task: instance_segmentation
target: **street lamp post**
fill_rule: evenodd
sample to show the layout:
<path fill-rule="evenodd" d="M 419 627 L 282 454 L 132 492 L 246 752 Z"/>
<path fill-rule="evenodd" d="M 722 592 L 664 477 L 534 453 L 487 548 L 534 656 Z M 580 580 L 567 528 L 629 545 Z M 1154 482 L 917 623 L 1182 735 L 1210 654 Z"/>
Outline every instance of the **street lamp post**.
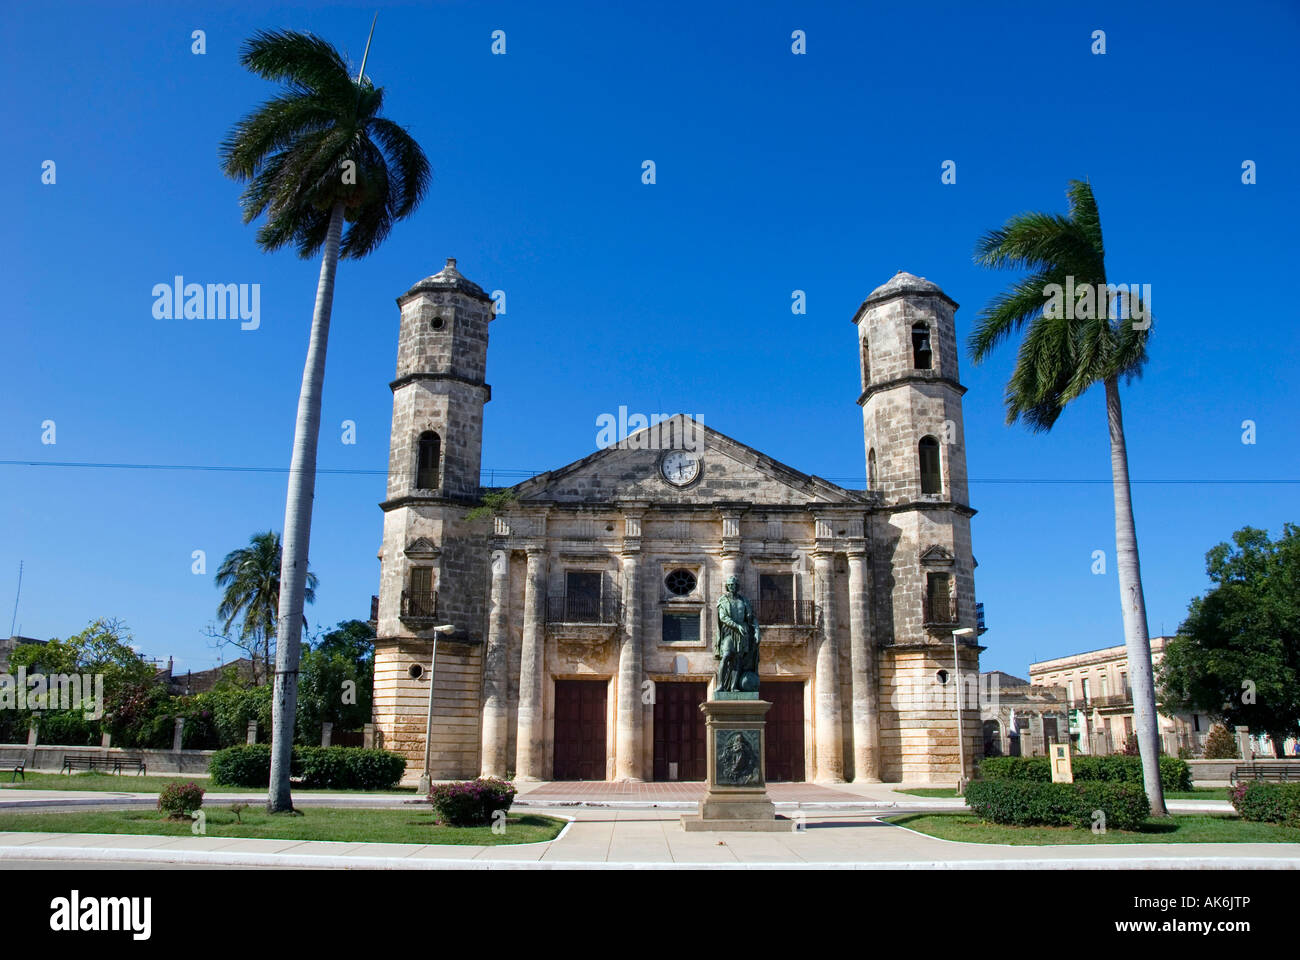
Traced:
<path fill-rule="evenodd" d="M 963 794 L 965 785 L 964 737 L 962 710 L 962 693 L 958 649 L 958 637 L 966 637 L 973 636 L 976 631 L 972 628 L 965 627 L 952 630 L 954 657 L 954 676 L 956 684 L 956 703 L 957 737 L 959 752 L 959 773 L 956 791 L 959 796 Z"/>
<path fill-rule="evenodd" d="M 426 732 L 423 770 L 419 782 L 419 791 L 422 796 L 427 796 L 431 786 L 431 779 L 430 775 L 431 759 L 432 728 L 434 709 L 435 671 L 438 639 L 440 635 L 451 634 L 456 630 L 452 623 L 433 627 L 434 634 L 431 653 L 431 660 L 428 672 L 429 690 L 426 723 Z"/>

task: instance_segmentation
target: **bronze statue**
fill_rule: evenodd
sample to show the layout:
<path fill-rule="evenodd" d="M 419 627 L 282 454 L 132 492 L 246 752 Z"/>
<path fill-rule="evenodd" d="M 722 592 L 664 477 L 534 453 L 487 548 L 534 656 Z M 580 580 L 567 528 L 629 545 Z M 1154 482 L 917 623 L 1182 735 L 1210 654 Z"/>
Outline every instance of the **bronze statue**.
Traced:
<path fill-rule="evenodd" d="M 759 629 L 753 609 L 748 600 L 738 593 L 738 577 L 732 576 L 726 580 L 725 591 L 717 601 L 717 620 L 718 630 L 715 642 L 715 658 L 718 662 L 715 691 L 756 693 L 759 687 L 758 666 Z"/>

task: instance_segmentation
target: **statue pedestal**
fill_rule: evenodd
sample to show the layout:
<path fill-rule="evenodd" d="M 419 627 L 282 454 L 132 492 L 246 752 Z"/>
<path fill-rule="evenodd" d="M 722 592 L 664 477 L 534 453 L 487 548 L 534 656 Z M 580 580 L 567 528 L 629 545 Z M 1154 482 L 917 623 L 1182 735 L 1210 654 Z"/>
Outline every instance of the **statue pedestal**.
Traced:
<path fill-rule="evenodd" d="M 789 832 L 792 828 L 791 820 L 776 818 L 774 806 L 767 795 L 765 775 L 765 716 L 773 703 L 757 699 L 757 694 L 732 694 L 725 699 L 707 701 L 699 705 L 706 718 L 707 790 L 698 814 L 681 816 L 682 828 L 687 831 L 756 831 Z"/>

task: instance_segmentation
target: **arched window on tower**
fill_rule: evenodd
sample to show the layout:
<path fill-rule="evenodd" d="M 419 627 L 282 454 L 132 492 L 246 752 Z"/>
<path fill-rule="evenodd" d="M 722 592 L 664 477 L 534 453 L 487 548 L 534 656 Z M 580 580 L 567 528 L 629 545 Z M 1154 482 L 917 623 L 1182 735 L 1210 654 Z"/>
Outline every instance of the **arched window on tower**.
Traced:
<path fill-rule="evenodd" d="M 919 463 L 922 494 L 938 494 L 942 492 L 942 484 L 940 468 L 939 443 L 933 436 L 926 436 L 919 442 Z"/>
<path fill-rule="evenodd" d="M 873 491 L 877 489 L 877 471 L 876 456 L 873 447 L 868 451 L 867 464 L 867 476 L 868 490 Z"/>
<path fill-rule="evenodd" d="M 870 365 L 869 342 L 864 338 L 861 342 L 861 364 L 862 386 L 864 391 L 870 383 Z"/>
<path fill-rule="evenodd" d="M 914 368 L 920 370 L 930 370 L 932 365 L 932 349 L 929 325 L 923 323 L 917 323 L 912 326 L 912 343 L 914 359 Z"/>
<path fill-rule="evenodd" d="M 418 489 L 437 489 L 439 485 L 439 473 L 441 446 L 440 436 L 435 432 L 427 431 L 420 435 L 418 446 L 416 485 Z"/>

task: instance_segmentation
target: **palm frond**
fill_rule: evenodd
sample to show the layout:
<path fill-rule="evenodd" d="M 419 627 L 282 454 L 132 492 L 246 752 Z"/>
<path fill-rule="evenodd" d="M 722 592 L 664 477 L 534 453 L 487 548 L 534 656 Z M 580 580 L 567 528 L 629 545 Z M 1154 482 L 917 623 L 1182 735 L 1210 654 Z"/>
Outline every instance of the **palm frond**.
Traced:
<path fill-rule="evenodd" d="M 349 67 L 334 46 L 316 35 L 294 31 L 258 31 L 243 46 L 240 57 L 241 64 L 265 79 L 287 83 L 296 88 L 321 94 L 339 96 L 353 86 Z"/>

